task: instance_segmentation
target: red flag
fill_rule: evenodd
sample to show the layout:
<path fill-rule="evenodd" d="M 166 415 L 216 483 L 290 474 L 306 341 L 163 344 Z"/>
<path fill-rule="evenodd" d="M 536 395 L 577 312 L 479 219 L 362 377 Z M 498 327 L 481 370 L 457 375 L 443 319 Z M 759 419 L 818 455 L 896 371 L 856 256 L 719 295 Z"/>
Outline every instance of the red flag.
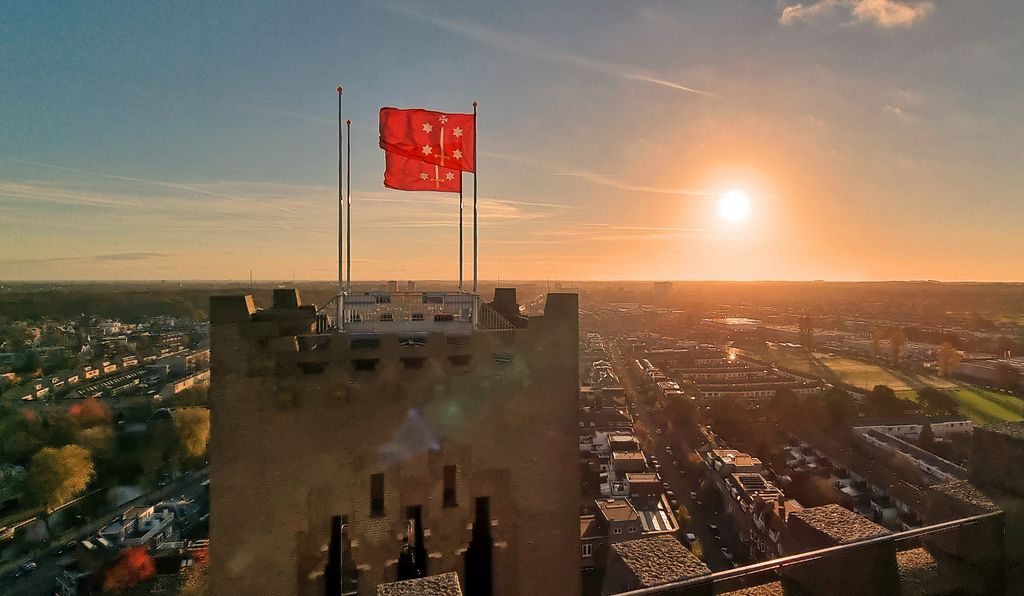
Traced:
<path fill-rule="evenodd" d="M 475 131 L 473 114 L 451 114 L 419 109 L 401 109 L 386 107 L 380 110 L 380 146 L 388 152 L 398 153 L 410 158 L 452 169 L 475 172 L 474 137 Z"/>
<path fill-rule="evenodd" d="M 386 167 L 384 175 L 384 183 L 386 187 L 399 190 L 449 192 L 460 192 L 462 175 L 461 171 L 451 169 L 409 158 L 391 151 L 385 151 L 386 161 Z"/>

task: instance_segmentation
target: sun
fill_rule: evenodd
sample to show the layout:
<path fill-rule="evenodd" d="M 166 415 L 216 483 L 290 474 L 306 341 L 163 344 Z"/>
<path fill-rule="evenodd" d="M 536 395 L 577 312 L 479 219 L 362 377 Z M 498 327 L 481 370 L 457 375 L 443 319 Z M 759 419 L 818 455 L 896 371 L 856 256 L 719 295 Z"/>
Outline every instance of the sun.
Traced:
<path fill-rule="evenodd" d="M 738 222 L 747 218 L 751 212 L 751 202 L 748 196 L 744 192 L 736 190 L 732 190 L 722 194 L 719 201 L 719 213 L 722 218 L 731 222 Z"/>

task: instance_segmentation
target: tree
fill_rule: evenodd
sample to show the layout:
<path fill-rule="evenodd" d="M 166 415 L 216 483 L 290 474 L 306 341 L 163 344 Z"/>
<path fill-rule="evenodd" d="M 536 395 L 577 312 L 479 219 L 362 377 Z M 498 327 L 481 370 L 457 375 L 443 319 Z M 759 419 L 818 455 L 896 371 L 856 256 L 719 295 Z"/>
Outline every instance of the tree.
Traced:
<path fill-rule="evenodd" d="M 957 414 L 959 410 L 959 403 L 953 396 L 946 392 L 937 389 L 933 387 L 924 387 L 918 391 L 918 401 L 923 405 L 925 410 L 930 414 L 948 415 Z"/>
<path fill-rule="evenodd" d="M 923 449 L 931 451 L 935 445 L 935 436 L 930 424 L 931 423 L 925 422 L 919 437 L 919 446 Z"/>
<path fill-rule="evenodd" d="M 133 547 L 122 551 L 115 563 L 106 572 L 103 583 L 103 592 L 122 593 L 156 576 L 156 568 L 154 560 L 144 547 Z"/>
<path fill-rule="evenodd" d="M 172 400 L 176 407 L 181 408 L 199 406 L 208 406 L 208 387 L 191 387 L 173 396 Z"/>
<path fill-rule="evenodd" d="M 50 512 L 72 500 L 84 491 L 94 476 L 94 466 L 89 451 L 79 445 L 69 445 L 59 448 L 45 447 L 32 456 L 27 478 L 27 486 L 31 492 Z"/>
<path fill-rule="evenodd" d="M 112 409 L 104 402 L 91 396 L 71 406 L 68 411 L 69 415 L 83 428 L 89 428 L 93 426 L 110 423 L 113 417 Z"/>
<path fill-rule="evenodd" d="M 813 319 L 807 315 L 801 317 L 799 324 L 799 337 L 804 350 L 809 352 L 813 350 L 814 332 Z"/>
<path fill-rule="evenodd" d="M 684 525 L 689 525 L 692 520 L 688 510 L 685 505 L 680 505 L 677 511 L 677 517 L 680 523 Z"/>
<path fill-rule="evenodd" d="M 890 333 L 888 338 L 890 349 L 892 365 L 897 368 L 899 367 L 900 359 L 903 349 L 907 341 L 907 337 L 905 331 L 902 327 L 897 327 Z"/>
<path fill-rule="evenodd" d="M 833 429 L 844 427 L 855 415 L 857 410 L 852 398 L 846 391 L 833 387 L 824 392 L 820 398 L 821 404 L 824 409 L 825 415 L 828 421 L 828 428 Z"/>
<path fill-rule="evenodd" d="M 881 342 L 888 336 L 888 331 L 883 328 L 876 328 L 872 330 L 871 343 L 872 353 L 876 358 L 881 355 Z"/>
<path fill-rule="evenodd" d="M 96 426 L 90 428 L 84 429 L 78 433 L 76 441 L 79 445 L 87 449 L 91 454 L 94 459 L 105 457 L 111 454 L 114 437 L 113 429 L 109 426 Z"/>
<path fill-rule="evenodd" d="M 695 540 L 691 545 L 690 549 L 692 554 L 699 559 L 703 561 L 704 559 L 704 552 L 702 544 L 699 540 Z"/>
<path fill-rule="evenodd" d="M 782 387 L 776 391 L 770 402 L 771 408 L 776 414 L 793 414 L 799 410 L 800 404 L 798 396 L 790 388 Z"/>
<path fill-rule="evenodd" d="M 954 347 L 952 343 L 947 341 L 941 344 L 937 356 L 940 373 L 944 377 L 956 370 L 957 366 L 960 361 L 961 357 L 960 353 Z"/>
<path fill-rule="evenodd" d="M 914 409 L 914 404 L 908 400 L 899 399 L 891 388 L 885 385 L 877 385 L 865 396 L 864 403 L 866 412 L 870 415 L 877 416 L 888 416 L 902 414 L 910 410 Z"/>
<path fill-rule="evenodd" d="M 176 411 L 174 422 L 186 454 L 191 457 L 199 457 L 205 454 L 210 436 L 210 410 L 205 408 L 193 407 Z"/>

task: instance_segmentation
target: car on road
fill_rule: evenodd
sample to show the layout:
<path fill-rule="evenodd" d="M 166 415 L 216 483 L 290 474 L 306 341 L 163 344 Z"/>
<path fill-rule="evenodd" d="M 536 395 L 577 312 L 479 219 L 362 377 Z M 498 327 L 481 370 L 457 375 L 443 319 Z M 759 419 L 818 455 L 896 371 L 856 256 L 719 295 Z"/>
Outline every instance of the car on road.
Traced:
<path fill-rule="evenodd" d="M 679 464 L 678 460 L 672 460 L 672 462 L 671 462 L 674 467 L 680 467 Z"/>
<path fill-rule="evenodd" d="M 15 570 L 13 574 L 13 578 L 19 578 L 23 577 L 27 575 L 33 571 L 38 568 L 38 564 L 34 562 L 27 562 L 18 566 Z"/>
<path fill-rule="evenodd" d="M 656 429 L 656 434 L 662 434 L 662 432 L 663 432 L 661 428 L 657 428 L 659 429 Z"/>
<path fill-rule="evenodd" d="M 667 490 L 669 490 L 671 487 L 669 483 L 664 481 L 662 483 L 662 487 Z"/>
<path fill-rule="evenodd" d="M 668 490 L 664 493 L 670 498 L 668 499 L 674 499 L 675 495 L 673 491 L 672 490 Z"/>
<path fill-rule="evenodd" d="M 62 555 L 73 550 L 79 542 L 72 540 L 63 545 L 56 551 L 58 555 Z"/>
<path fill-rule="evenodd" d="M 691 500 L 697 501 L 697 494 L 695 491 L 691 491 L 689 494 Z"/>
<path fill-rule="evenodd" d="M 674 509 L 678 508 L 678 503 L 676 499 L 672 498 L 670 500 L 670 506 Z"/>
<path fill-rule="evenodd" d="M 665 449 L 665 453 L 669 455 L 672 455 L 673 453 L 671 446 L 666 446 Z"/>
<path fill-rule="evenodd" d="M 686 533 L 685 535 L 686 545 L 691 546 L 697 541 L 697 537 L 692 533 Z"/>
<path fill-rule="evenodd" d="M 709 529 L 714 536 L 718 537 L 720 536 L 719 531 L 719 529 L 717 525 L 709 522 L 708 527 Z"/>
<path fill-rule="evenodd" d="M 731 550 L 727 547 L 720 547 L 720 551 L 723 557 L 728 561 L 733 561 L 735 557 Z"/>

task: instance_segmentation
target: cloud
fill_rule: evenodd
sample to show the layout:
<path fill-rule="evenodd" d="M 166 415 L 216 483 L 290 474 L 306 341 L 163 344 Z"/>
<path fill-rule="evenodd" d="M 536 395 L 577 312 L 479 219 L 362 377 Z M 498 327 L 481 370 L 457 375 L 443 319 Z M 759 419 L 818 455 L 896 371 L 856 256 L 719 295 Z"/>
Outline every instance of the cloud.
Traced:
<path fill-rule="evenodd" d="M 575 178 L 606 187 L 633 192 L 687 196 L 708 196 L 715 193 L 708 190 L 650 186 L 646 185 L 634 184 L 624 180 L 625 176 L 610 174 L 600 174 L 581 169 L 571 168 L 552 168 L 548 163 L 519 156 L 485 151 L 480 151 L 480 155 L 499 159 L 547 171 L 552 175 Z"/>
<path fill-rule="evenodd" d="M 376 4 L 389 11 L 469 38 L 489 46 L 562 65 L 612 76 L 626 80 L 646 83 L 698 95 L 719 98 L 716 94 L 657 76 L 652 73 L 630 66 L 595 59 L 545 47 L 531 38 L 463 21 L 449 20 L 428 16 L 405 6 L 385 1 L 381 1 Z"/>
<path fill-rule="evenodd" d="M 808 4 L 798 3 L 784 5 L 779 21 L 784 24 L 819 21 L 839 15 L 854 22 L 871 24 L 885 29 L 900 28 L 909 28 L 932 13 L 935 7 L 931 0 L 819 0 Z"/>
<path fill-rule="evenodd" d="M 67 256 L 20 259 L 11 259 L 4 261 L 10 265 L 35 265 L 70 262 L 86 263 L 100 261 L 124 262 L 129 261 L 144 261 L 179 256 L 175 254 L 154 252 L 124 252 L 87 256 Z"/>

